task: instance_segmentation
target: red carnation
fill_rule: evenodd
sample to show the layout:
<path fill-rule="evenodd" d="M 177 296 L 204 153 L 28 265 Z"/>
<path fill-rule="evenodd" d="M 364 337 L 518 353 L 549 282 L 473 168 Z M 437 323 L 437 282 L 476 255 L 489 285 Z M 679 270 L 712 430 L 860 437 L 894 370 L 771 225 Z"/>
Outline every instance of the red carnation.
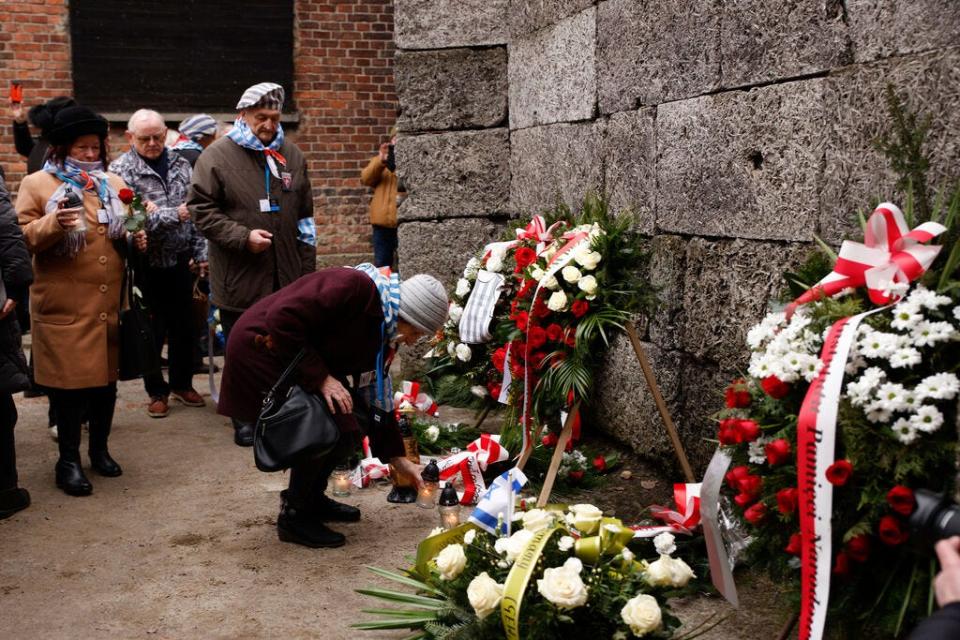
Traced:
<path fill-rule="evenodd" d="M 772 375 L 765 378 L 761 381 L 761 386 L 766 394 L 775 399 L 781 399 L 788 393 L 790 388 L 788 384 L 785 383 L 775 376 Z"/>
<path fill-rule="evenodd" d="M 744 465 L 742 465 L 735 467 L 725 474 L 725 479 L 730 487 L 736 489 L 738 485 L 739 480 L 749 475 L 749 468 Z"/>
<path fill-rule="evenodd" d="M 748 474 L 738 480 L 737 487 L 742 493 L 756 497 L 761 493 L 763 481 L 759 475 Z"/>
<path fill-rule="evenodd" d="M 582 317 L 589 309 L 589 305 L 586 301 L 581 299 L 576 299 L 571 305 L 571 313 L 577 318 Z"/>
<path fill-rule="evenodd" d="M 791 457 L 791 450 L 790 443 L 784 439 L 777 439 L 765 445 L 765 452 L 768 463 L 772 466 L 781 464 L 789 461 Z"/>
<path fill-rule="evenodd" d="M 904 516 L 911 515 L 916 505 L 913 490 L 901 485 L 896 485 L 887 494 L 886 499 L 892 510 Z"/>
<path fill-rule="evenodd" d="M 545 344 L 547 339 L 547 332 L 541 326 L 530 326 L 528 331 L 527 342 L 531 349 L 537 349 Z"/>
<path fill-rule="evenodd" d="M 744 379 L 737 379 L 732 382 L 725 391 L 726 406 L 729 408 L 745 408 L 749 406 L 751 401 L 750 395 L 746 387 Z"/>
<path fill-rule="evenodd" d="M 800 533 L 793 533 L 790 538 L 788 544 L 784 549 L 784 551 L 791 555 L 800 557 L 802 549 L 802 538 Z"/>
<path fill-rule="evenodd" d="M 886 515 L 879 520 L 878 531 L 880 539 L 887 545 L 894 546 L 901 544 L 907 539 L 908 535 L 903 529 L 900 521 L 895 516 Z"/>
<path fill-rule="evenodd" d="M 827 480 L 832 484 L 836 486 L 842 486 L 846 484 L 853 470 L 852 464 L 846 459 L 836 461 L 828 467 L 825 473 Z"/>
<path fill-rule="evenodd" d="M 568 478 L 570 482 L 575 484 L 580 482 L 584 476 L 584 470 L 573 470 L 568 473 Z"/>
<path fill-rule="evenodd" d="M 532 279 L 524 280 L 524 283 L 518 292 L 516 296 L 520 299 L 524 299 L 528 297 L 535 289 L 536 285 L 536 281 Z"/>
<path fill-rule="evenodd" d="M 533 315 L 537 318 L 542 319 L 548 316 L 552 313 L 545 301 L 543 297 L 539 297 L 534 301 L 533 308 Z"/>
<path fill-rule="evenodd" d="M 523 380 L 525 372 L 523 364 L 517 359 L 511 359 L 510 369 L 511 371 L 511 376 L 516 379 Z"/>
<path fill-rule="evenodd" d="M 767 509 L 763 503 L 758 502 L 745 510 L 744 514 L 744 518 L 753 525 L 758 526 L 765 518 Z"/>
<path fill-rule="evenodd" d="M 845 552 L 842 551 L 837 554 L 834 566 L 831 572 L 839 577 L 845 577 L 849 575 L 850 568 L 849 563 L 849 558 Z"/>
<path fill-rule="evenodd" d="M 779 512 L 786 515 L 792 514 L 796 510 L 798 502 L 798 490 L 795 488 L 786 488 L 777 492 L 776 497 Z"/>
<path fill-rule="evenodd" d="M 747 443 L 754 441 L 760 436 L 760 429 L 758 424 L 752 420 L 737 420 L 737 426 L 742 438 L 742 442 Z"/>
<path fill-rule="evenodd" d="M 528 325 L 529 319 L 529 315 L 527 311 L 519 311 L 514 319 L 517 327 L 520 331 L 526 331 Z"/>
<path fill-rule="evenodd" d="M 603 455 L 599 455 L 594 458 L 593 463 L 594 468 L 599 472 L 604 472 L 607 468 L 607 463 L 605 458 Z"/>
<path fill-rule="evenodd" d="M 506 355 L 506 347 L 501 347 L 494 351 L 491 357 L 492 362 L 497 371 L 503 372 L 505 363 Z"/>
<path fill-rule="evenodd" d="M 135 197 L 134 191 L 128 188 L 123 188 L 118 191 L 118 198 L 125 204 L 131 204 Z"/>
<path fill-rule="evenodd" d="M 536 254 L 533 249 L 526 247 L 521 247 L 516 250 L 514 257 L 516 264 L 515 272 L 518 273 L 520 272 L 531 264 L 536 260 Z"/>
<path fill-rule="evenodd" d="M 543 446 L 551 448 L 555 447 L 559 439 L 556 433 L 550 432 L 543 436 L 541 441 Z"/>
<path fill-rule="evenodd" d="M 563 330 L 560 325 L 555 323 L 551 323 L 546 329 L 547 336 L 550 341 L 556 342 L 561 340 L 563 336 Z"/>
<path fill-rule="evenodd" d="M 510 352 L 511 362 L 522 361 L 526 359 L 527 351 L 527 344 L 520 340 L 514 340 Z"/>
<path fill-rule="evenodd" d="M 870 540 L 868 535 L 861 534 L 849 540 L 846 546 L 847 555 L 853 560 L 857 562 L 862 563 L 866 561 L 869 555 L 870 547 Z"/>

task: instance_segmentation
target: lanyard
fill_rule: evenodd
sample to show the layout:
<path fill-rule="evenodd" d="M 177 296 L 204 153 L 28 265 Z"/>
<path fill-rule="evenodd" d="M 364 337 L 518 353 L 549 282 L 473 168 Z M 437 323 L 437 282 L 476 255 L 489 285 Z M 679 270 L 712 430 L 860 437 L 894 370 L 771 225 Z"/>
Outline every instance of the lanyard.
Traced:
<path fill-rule="evenodd" d="M 383 386 L 384 382 L 383 378 L 384 356 L 385 347 L 384 340 L 385 336 L 384 323 L 382 323 L 380 333 L 381 337 L 380 348 L 377 355 L 376 366 L 376 404 L 382 409 L 387 410 L 384 401 L 385 394 Z"/>
<path fill-rule="evenodd" d="M 269 157 L 265 155 L 265 184 L 266 198 L 269 202 L 271 195 L 270 178 Z"/>

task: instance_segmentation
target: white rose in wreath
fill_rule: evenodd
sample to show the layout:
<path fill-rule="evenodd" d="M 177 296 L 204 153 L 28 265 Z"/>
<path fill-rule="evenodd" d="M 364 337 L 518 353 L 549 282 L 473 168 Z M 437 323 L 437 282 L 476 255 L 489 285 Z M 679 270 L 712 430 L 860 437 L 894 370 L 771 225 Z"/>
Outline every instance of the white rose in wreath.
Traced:
<path fill-rule="evenodd" d="M 495 543 L 494 547 L 497 552 L 505 555 L 505 559 L 508 563 L 512 563 L 523 551 L 535 534 L 527 529 L 520 529 L 508 537 L 499 538 Z"/>
<path fill-rule="evenodd" d="M 578 282 L 579 289 L 590 295 L 594 295 L 597 290 L 597 282 L 595 277 L 591 275 L 587 275 L 582 277 Z"/>
<path fill-rule="evenodd" d="M 565 309 L 567 305 L 567 295 L 562 291 L 555 291 L 548 299 L 547 305 L 550 310 L 559 312 Z"/>
<path fill-rule="evenodd" d="M 481 266 L 481 262 L 476 257 L 472 257 L 468 262 L 463 273 L 463 277 L 469 279 L 475 279 Z"/>
<path fill-rule="evenodd" d="M 684 587 L 695 575 L 691 568 L 681 559 L 676 559 L 666 555 L 661 555 L 660 559 L 648 565 L 645 572 L 647 581 L 651 586 L 672 587 Z"/>
<path fill-rule="evenodd" d="M 588 591 L 579 574 L 582 569 L 582 562 L 576 558 L 568 558 L 563 566 L 544 570 L 543 578 L 537 581 L 537 587 L 540 594 L 546 599 L 558 607 L 564 609 L 571 609 L 579 607 L 585 604 L 588 598 Z"/>
<path fill-rule="evenodd" d="M 449 356 L 454 357 L 456 356 L 456 348 L 457 344 L 452 341 L 447 343 L 447 352 Z"/>
<path fill-rule="evenodd" d="M 472 352 L 469 346 L 465 344 L 461 343 L 456 345 L 455 350 L 456 356 L 460 361 L 467 362 L 471 360 L 472 356 Z"/>
<path fill-rule="evenodd" d="M 455 303 L 451 303 L 448 312 L 449 320 L 455 323 L 459 322 L 463 312 L 463 307 Z"/>
<path fill-rule="evenodd" d="M 640 594 L 630 599 L 621 610 L 621 618 L 631 629 L 635 636 L 641 637 L 660 628 L 662 621 L 662 612 L 655 598 L 647 594 Z"/>
<path fill-rule="evenodd" d="M 555 290 L 559 288 L 559 283 L 555 276 L 551 275 L 543 278 L 541 282 L 542 286 L 550 290 Z"/>
<path fill-rule="evenodd" d="M 489 576 L 487 572 L 482 572 L 473 579 L 467 588 L 468 599 L 478 618 L 483 619 L 496 610 L 499 606 L 502 596 L 504 587 Z"/>
<path fill-rule="evenodd" d="M 569 283 L 577 283 L 581 279 L 582 275 L 579 269 L 571 265 L 568 265 L 562 269 L 561 273 L 564 280 Z"/>
<path fill-rule="evenodd" d="M 589 504 L 576 504 L 569 507 L 568 511 L 567 520 L 568 524 L 573 525 L 582 535 L 592 535 L 598 530 L 603 513 L 600 509 L 593 505 Z"/>
<path fill-rule="evenodd" d="M 670 532 L 664 532 L 654 537 L 653 541 L 657 553 L 661 555 L 671 555 L 676 551 L 675 538 Z"/>
<path fill-rule="evenodd" d="M 499 255 L 495 254 L 489 257 L 485 267 L 487 271 L 492 272 L 499 272 L 502 270 L 503 266 L 502 258 Z"/>
<path fill-rule="evenodd" d="M 602 257 L 600 253 L 591 250 L 589 246 L 584 246 L 575 253 L 574 258 L 575 261 L 586 270 L 594 270 L 602 259 Z"/>
<path fill-rule="evenodd" d="M 532 532 L 537 532 L 553 525 L 553 515 L 548 511 L 541 509 L 532 509 L 523 515 L 523 528 Z"/>
<path fill-rule="evenodd" d="M 466 278 L 462 278 L 458 280 L 457 285 L 455 291 L 455 295 L 462 298 L 466 296 L 470 292 L 471 288 L 471 284 Z"/>
<path fill-rule="evenodd" d="M 446 546 L 437 556 L 435 560 L 441 579 L 448 581 L 453 580 L 460 575 L 466 566 L 467 560 L 463 547 L 459 544 L 452 544 Z"/>
<path fill-rule="evenodd" d="M 542 269 L 538 267 L 534 267 L 530 273 L 530 277 L 534 280 L 538 282 L 544 277 L 545 273 Z"/>
<path fill-rule="evenodd" d="M 431 425 L 425 430 L 424 435 L 425 438 L 428 443 L 435 443 L 439 436 L 440 432 L 439 427 L 435 425 Z"/>

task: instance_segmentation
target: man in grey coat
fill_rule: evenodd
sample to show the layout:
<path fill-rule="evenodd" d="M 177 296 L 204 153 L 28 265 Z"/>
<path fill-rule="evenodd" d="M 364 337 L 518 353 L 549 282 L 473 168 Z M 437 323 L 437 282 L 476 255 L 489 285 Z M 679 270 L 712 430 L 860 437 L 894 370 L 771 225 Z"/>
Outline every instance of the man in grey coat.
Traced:
<path fill-rule="evenodd" d="M 226 337 L 242 313 L 256 302 L 316 268 L 316 231 L 313 216 L 312 190 L 303 154 L 297 146 L 285 139 L 280 117 L 285 95 L 282 87 L 273 83 L 260 83 L 247 89 L 237 104 L 238 116 L 230 133 L 212 144 L 200 155 L 195 166 L 187 205 L 197 226 L 209 241 L 209 260 L 212 301 L 220 310 L 220 318 Z M 234 420 L 235 442 L 241 446 L 251 446 L 253 439 L 253 425 Z"/>

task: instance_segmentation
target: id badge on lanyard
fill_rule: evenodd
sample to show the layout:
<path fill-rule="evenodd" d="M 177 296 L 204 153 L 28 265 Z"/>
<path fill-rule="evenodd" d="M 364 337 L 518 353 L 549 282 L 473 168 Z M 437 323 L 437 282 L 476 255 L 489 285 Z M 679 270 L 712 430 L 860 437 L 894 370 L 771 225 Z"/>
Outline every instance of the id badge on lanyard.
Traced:
<path fill-rule="evenodd" d="M 271 164 L 273 158 L 267 157 L 264 168 L 265 176 L 265 184 L 266 198 L 259 200 L 259 210 L 263 213 L 275 213 L 280 211 L 280 205 L 278 200 L 271 196 L 270 176 L 271 172 L 270 162 Z"/>

